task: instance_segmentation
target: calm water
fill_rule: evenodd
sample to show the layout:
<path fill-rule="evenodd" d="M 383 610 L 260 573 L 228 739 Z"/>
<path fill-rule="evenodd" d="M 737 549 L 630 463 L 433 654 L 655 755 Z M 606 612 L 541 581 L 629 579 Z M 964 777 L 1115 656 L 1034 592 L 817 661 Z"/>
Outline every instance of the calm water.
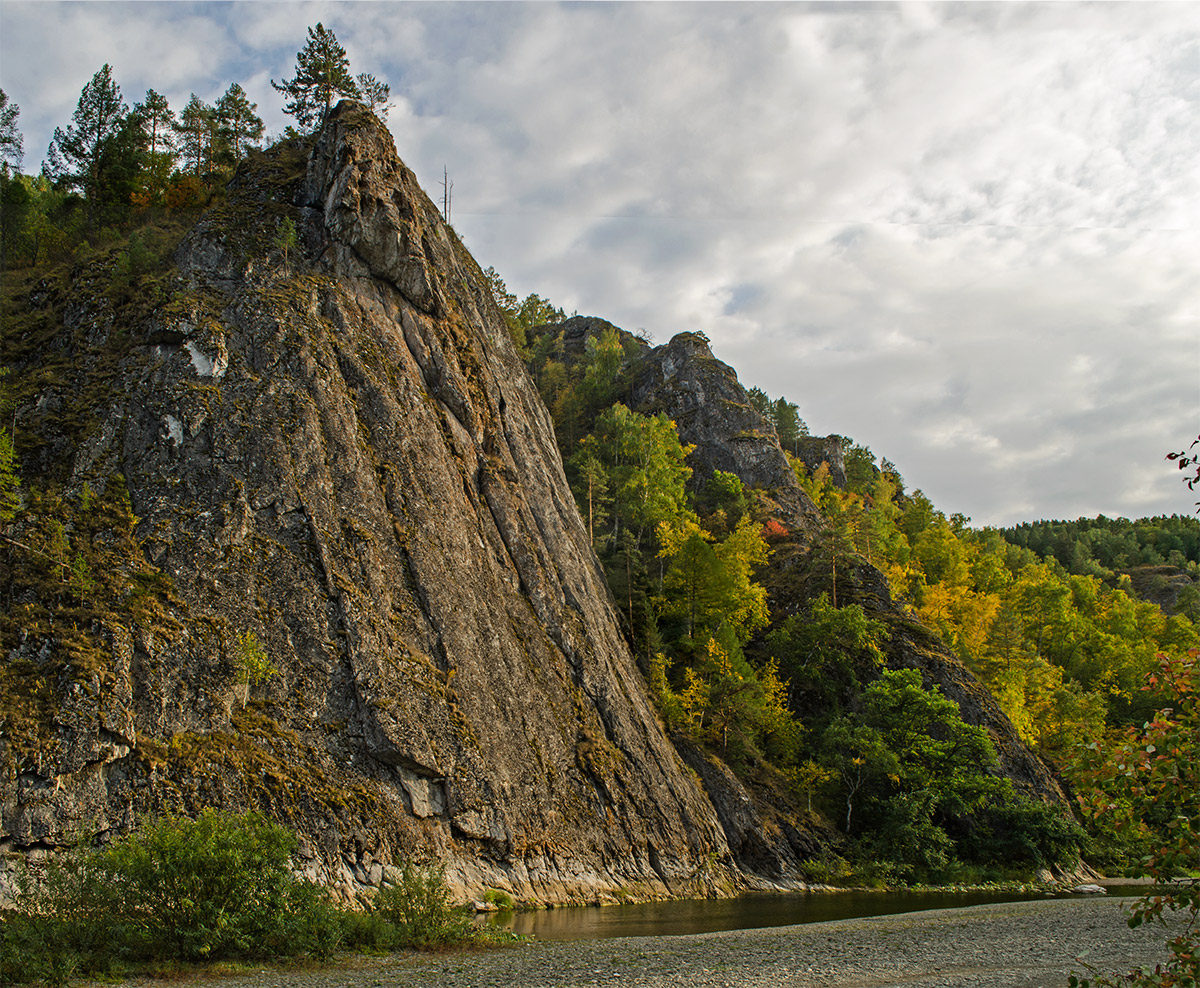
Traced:
<path fill-rule="evenodd" d="M 1045 893 L 947 892 L 835 892 L 749 895 L 737 899 L 668 901 L 605 907 L 569 907 L 492 916 L 491 921 L 505 928 L 543 940 L 590 939 L 688 934 L 737 929 L 751 929 L 935 909 L 1046 898 Z M 1140 895 L 1146 888 L 1135 886 L 1109 886 L 1110 895 Z"/>

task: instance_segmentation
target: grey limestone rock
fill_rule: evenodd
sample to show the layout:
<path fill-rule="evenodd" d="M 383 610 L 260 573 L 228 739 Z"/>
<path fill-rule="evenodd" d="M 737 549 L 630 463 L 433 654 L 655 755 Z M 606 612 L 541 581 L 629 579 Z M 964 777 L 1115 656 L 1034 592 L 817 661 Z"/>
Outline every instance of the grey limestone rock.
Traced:
<path fill-rule="evenodd" d="M 9 850 L 67 845 L 82 832 L 124 833 L 142 813 L 209 806 L 262 808 L 300 831 L 304 872 L 350 890 L 373 884 L 400 858 L 441 859 L 463 895 L 495 885 L 524 900 L 584 901 L 613 894 L 700 894 L 739 881 L 714 809 L 663 733 L 623 638 L 564 474 L 548 416 L 495 309 L 485 278 L 397 156 L 386 129 L 358 103 L 334 109 L 301 174 L 281 182 L 287 162 L 269 156 L 238 171 L 225 206 L 204 219 L 177 250 L 173 299 L 131 332 L 138 335 L 86 437 L 53 440 L 71 463 L 68 484 L 99 483 L 97 463 L 123 475 L 137 521 L 139 552 L 173 587 L 165 625 L 97 628 L 109 656 L 103 675 L 64 697 L 46 731 L 61 738 L 42 758 L 16 758 L 0 784 L 1 841 Z M 277 672 L 260 685 L 238 684 L 234 659 L 239 635 L 253 631 Z M 303 249 L 286 265 L 269 249 L 278 223 L 290 215 L 303 231 Z M 58 646 L 30 639 L 26 651 Z"/>

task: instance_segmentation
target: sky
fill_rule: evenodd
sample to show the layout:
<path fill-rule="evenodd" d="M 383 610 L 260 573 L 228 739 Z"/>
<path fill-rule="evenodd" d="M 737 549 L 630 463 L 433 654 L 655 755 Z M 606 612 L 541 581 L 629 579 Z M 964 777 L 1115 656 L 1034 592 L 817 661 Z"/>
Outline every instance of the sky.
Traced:
<path fill-rule="evenodd" d="M 26 171 L 37 171 L 55 127 L 68 125 L 83 86 L 106 61 L 130 104 L 154 87 L 180 110 L 192 92 L 209 102 L 239 81 L 274 135 L 290 121 L 269 81 L 290 78 L 308 27 L 321 20 L 346 48 L 353 72 L 371 72 L 392 86 L 389 125 L 402 158 L 437 202 L 445 167 L 453 183 L 452 224 L 482 266 L 494 266 L 517 296 L 536 292 L 569 312 L 600 316 L 661 343 L 681 331 L 703 332 L 745 385 L 794 401 L 812 433 L 846 435 L 896 464 L 910 489 L 921 488 L 945 513 L 963 513 L 978 527 L 1038 519 L 1191 513 L 1195 500 L 1166 456 L 1200 434 L 1200 3 L 340 3 L 0 2 L 0 87 L 20 106 Z"/>

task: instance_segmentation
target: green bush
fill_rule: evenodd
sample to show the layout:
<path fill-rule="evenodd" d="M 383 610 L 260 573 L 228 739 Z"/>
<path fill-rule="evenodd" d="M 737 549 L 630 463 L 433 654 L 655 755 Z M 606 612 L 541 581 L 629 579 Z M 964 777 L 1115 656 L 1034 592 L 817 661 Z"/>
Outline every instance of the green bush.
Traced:
<path fill-rule="evenodd" d="M 469 939 L 473 934 L 474 928 L 470 918 L 464 911 L 453 906 L 445 879 L 445 868 L 438 866 L 420 866 L 405 862 L 397 872 L 391 872 L 393 883 L 381 889 L 374 900 L 373 911 L 396 929 L 398 946 L 425 948 L 445 945 Z"/>
<path fill-rule="evenodd" d="M 976 825 L 963 844 L 964 857 L 985 864 L 1000 865 L 1012 870 L 1073 866 L 1078 860 L 1087 839 L 1081 827 L 1054 806 L 1020 797 L 1015 797 L 1005 802 L 994 805 L 979 815 Z"/>
<path fill-rule="evenodd" d="M 253 812 L 241 815 L 206 810 L 197 820 L 166 816 L 108 847 L 65 856 L 47 867 L 39 877 L 26 872 L 19 880 L 13 910 L 4 917 L 0 939 L 0 981 L 61 983 L 74 973 L 104 973 L 131 962 L 259 959 L 304 956 L 328 958 L 341 942 L 343 924 L 326 891 L 291 874 L 287 864 L 297 842 L 293 833 Z"/>
<path fill-rule="evenodd" d="M 510 895 L 502 890 L 492 889 L 486 889 L 482 900 L 486 903 L 494 905 L 501 911 L 511 911 L 514 907 L 514 901 Z"/>

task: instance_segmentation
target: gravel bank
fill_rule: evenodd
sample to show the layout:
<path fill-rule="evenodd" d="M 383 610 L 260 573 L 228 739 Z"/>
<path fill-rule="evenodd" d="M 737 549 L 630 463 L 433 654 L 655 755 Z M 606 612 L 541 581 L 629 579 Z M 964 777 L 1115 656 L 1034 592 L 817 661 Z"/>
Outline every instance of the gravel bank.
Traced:
<path fill-rule="evenodd" d="M 1160 928 L 1129 930 L 1119 901 L 1100 898 L 1008 903 L 757 930 L 663 937 L 533 943 L 485 951 L 442 955 L 406 955 L 380 960 L 354 959 L 344 966 L 318 971 L 263 972 L 187 983 L 193 988 L 548 988 L 694 986 L 698 988 L 893 988 L 1064 988 L 1072 968 L 1082 973 L 1079 954 L 1103 969 L 1121 969 L 1162 958 L 1166 932 Z"/>

